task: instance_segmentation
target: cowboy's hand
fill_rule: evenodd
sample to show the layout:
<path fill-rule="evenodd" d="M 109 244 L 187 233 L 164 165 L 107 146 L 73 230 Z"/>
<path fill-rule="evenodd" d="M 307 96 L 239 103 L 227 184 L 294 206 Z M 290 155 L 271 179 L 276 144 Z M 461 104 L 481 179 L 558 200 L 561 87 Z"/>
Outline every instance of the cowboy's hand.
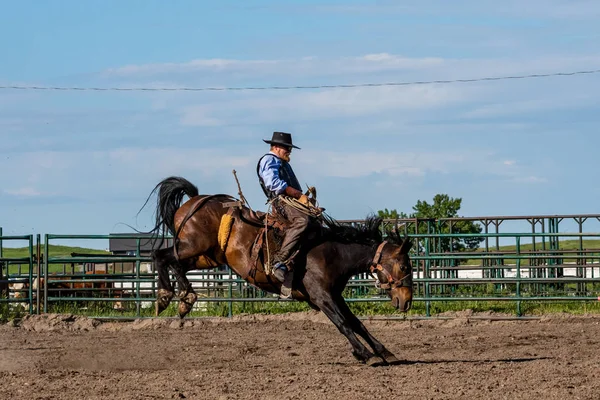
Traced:
<path fill-rule="evenodd" d="M 302 194 L 298 200 L 298 201 L 306 206 L 309 206 L 309 198 L 304 194 Z"/>

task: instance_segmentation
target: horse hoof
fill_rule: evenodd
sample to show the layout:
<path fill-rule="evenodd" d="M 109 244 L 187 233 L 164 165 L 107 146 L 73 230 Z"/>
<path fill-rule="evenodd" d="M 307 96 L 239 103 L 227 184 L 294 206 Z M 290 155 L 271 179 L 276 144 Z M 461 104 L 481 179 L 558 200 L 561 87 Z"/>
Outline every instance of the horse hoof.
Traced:
<path fill-rule="evenodd" d="M 383 359 L 379 357 L 375 356 L 371 357 L 366 361 L 366 363 L 367 365 L 371 367 L 376 367 L 388 365 L 386 361 Z"/>
<path fill-rule="evenodd" d="M 180 302 L 178 308 L 178 314 L 180 318 L 181 319 L 182 319 L 191 311 L 192 307 L 192 306 L 183 302 Z"/>
<path fill-rule="evenodd" d="M 181 298 L 179 303 L 178 310 L 179 315 L 182 320 L 191 310 L 192 310 L 193 306 L 197 299 L 197 295 L 195 293 L 191 292 L 185 296 Z"/>
<path fill-rule="evenodd" d="M 160 299 L 155 302 L 155 316 L 158 317 L 168 306 L 168 302 L 166 302 L 162 299 Z"/>
<path fill-rule="evenodd" d="M 157 295 L 157 299 L 155 303 L 155 316 L 158 316 L 157 317 L 169 306 L 170 302 L 173 297 L 173 293 L 163 289 L 159 289 Z"/>
<path fill-rule="evenodd" d="M 191 308 L 187 308 L 183 309 L 181 306 L 178 311 L 179 318 L 182 320 L 186 317 L 189 312 L 190 312 Z"/>
<path fill-rule="evenodd" d="M 387 352 L 383 354 L 382 357 L 388 364 L 393 365 L 400 364 L 401 362 L 395 355 L 389 352 Z"/>

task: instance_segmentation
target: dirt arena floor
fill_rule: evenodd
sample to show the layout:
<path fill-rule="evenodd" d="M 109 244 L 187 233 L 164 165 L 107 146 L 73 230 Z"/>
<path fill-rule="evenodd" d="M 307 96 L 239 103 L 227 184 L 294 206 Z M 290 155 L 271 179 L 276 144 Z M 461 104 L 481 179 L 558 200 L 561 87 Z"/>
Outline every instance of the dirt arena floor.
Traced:
<path fill-rule="evenodd" d="M 229 319 L 189 320 L 182 325 L 178 321 L 166 319 L 129 322 L 102 322 L 82 317 L 55 315 L 25 317 L 21 322 L 0 325 L 0 399 L 358 399 L 600 399 L 600 317 L 555 316 L 533 321 L 482 321 L 466 312 L 454 319 L 441 321 L 365 321 L 366 327 L 407 363 L 375 368 L 360 364 L 352 357 L 348 343 L 332 324 L 316 312 L 274 316 L 242 316 Z"/>

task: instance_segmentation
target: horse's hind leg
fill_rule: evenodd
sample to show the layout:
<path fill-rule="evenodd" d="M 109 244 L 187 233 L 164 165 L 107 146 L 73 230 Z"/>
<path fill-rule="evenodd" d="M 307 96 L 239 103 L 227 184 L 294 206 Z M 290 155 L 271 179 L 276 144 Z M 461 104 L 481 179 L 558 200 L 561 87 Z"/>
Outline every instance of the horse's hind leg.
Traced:
<path fill-rule="evenodd" d="M 155 306 L 155 315 L 157 316 L 168 307 L 175 294 L 174 288 L 170 281 L 169 273 L 169 269 L 173 272 L 176 278 L 179 290 L 179 297 L 180 299 L 178 309 L 179 316 L 182 318 L 190 312 L 197 298 L 197 296 L 186 276 L 187 271 L 194 268 L 196 264 L 194 260 L 187 260 L 180 262 L 176 260 L 172 247 L 156 251 L 153 255 L 154 260 L 158 274 L 158 285 L 157 298 Z"/>
<path fill-rule="evenodd" d="M 157 298 L 155 306 L 155 315 L 157 316 L 168 307 L 174 295 L 174 288 L 170 281 L 169 272 L 169 267 L 176 262 L 173 252 L 173 248 L 171 247 L 157 250 L 152 254 L 153 262 L 155 266 L 155 269 L 158 273 L 158 285 Z"/>
<path fill-rule="evenodd" d="M 198 270 L 215 268 L 220 265 L 216 261 L 204 253 L 194 259 L 189 259 L 177 265 L 177 270 L 176 274 L 180 291 L 179 295 L 180 299 L 178 309 L 178 311 L 180 318 L 184 318 L 192 309 L 198 297 L 193 288 L 186 275 L 187 271 L 194 269 Z"/>
<path fill-rule="evenodd" d="M 186 275 L 188 271 L 196 267 L 196 261 L 187 259 L 185 263 L 181 263 L 175 266 L 179 290 L 179 297 L 178 314 L 182 319 L 192 310 L 193 306 L 197 299 L 197 295 L 194 290 Z"/>

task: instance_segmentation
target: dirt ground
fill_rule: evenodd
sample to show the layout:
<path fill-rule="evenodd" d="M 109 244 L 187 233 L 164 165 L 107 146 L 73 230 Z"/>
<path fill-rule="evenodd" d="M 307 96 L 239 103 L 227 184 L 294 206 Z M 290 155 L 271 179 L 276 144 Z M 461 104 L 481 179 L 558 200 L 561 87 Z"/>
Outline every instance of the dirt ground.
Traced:
<path fill-rule="evenodd" d="M 559 316 L 533 321 L 492 321 L 476 320 L 467 312 L 454 319 L 441 321 L 364 321 L 367 328 L 401 359 L 408 361 L 401 365 L 373 367 L 360 364 L 351 356 L 349 344 L 333 325 L 320 314 L 307 313 L 273 316 L 242 316 L 228 319 L 189 320 L 181 326 L 178 320 L 163 319 L 128 322 L 102 322 L 82 317 L 55 315 L 25 317 L 21 322 L 0 325 L 0 399 L 356 399 L 593 399 L 600 399 L 600 318 L 591 316 L 577 317 Z"/>

